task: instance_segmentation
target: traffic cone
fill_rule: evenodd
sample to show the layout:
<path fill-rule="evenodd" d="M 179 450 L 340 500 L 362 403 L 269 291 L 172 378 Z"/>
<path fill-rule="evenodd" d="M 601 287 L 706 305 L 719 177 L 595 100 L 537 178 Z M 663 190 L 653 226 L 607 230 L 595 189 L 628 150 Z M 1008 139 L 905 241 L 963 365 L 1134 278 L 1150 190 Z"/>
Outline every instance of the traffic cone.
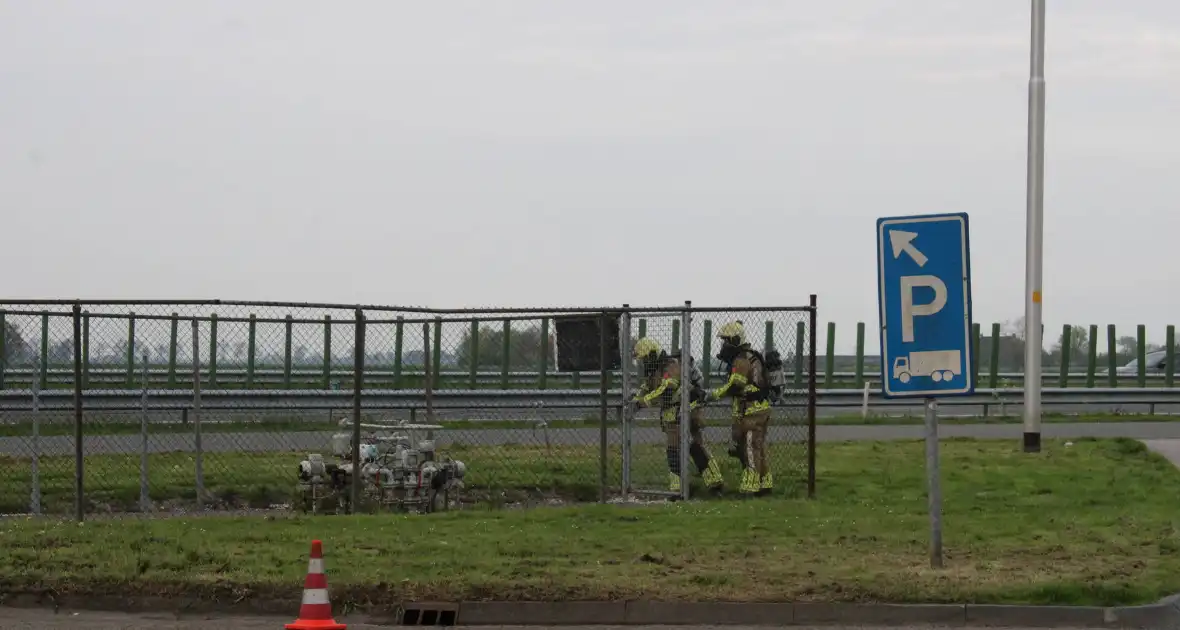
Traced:
<path fill-rule="evenodd" d="M 312 540 L 308 572 L 306 576 L 299 616 L 295 622 L 285 625 L 286 630 L 346 630 L 347 626 L 336 622 L 333 617 L 322 555 L 322 545 L 320 540 Z"/>

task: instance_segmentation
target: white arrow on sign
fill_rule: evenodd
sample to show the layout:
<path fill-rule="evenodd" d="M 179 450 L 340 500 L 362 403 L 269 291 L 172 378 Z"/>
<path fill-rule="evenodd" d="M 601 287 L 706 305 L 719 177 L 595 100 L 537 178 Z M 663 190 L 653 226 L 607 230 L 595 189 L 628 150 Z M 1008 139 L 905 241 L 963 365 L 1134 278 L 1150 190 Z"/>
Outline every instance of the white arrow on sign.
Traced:
<path fill-rule="evenodd" d="M 916 233 L 898 230 L 893 230 L 889 233 L 894 257 L 898 259 L 903 252 L 907 253 L 921 268 L 929 259 L 917 249 L 911 242 L 917 237 Z"/>

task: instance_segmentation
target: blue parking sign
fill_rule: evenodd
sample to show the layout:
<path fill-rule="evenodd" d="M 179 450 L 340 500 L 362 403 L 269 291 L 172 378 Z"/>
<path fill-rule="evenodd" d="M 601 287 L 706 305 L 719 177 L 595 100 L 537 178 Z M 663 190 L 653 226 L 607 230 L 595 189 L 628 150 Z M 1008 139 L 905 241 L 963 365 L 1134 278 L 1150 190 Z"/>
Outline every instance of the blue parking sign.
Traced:
<path fill-rule="evenodd" d="M 880 218 L 877 222 L 877 235 L 880 335 L 882 366 L 882 390 L 885 397 L 935 397 L 972 394 L 975 386 L 972 370 L 973 360 L 969 226 L 967 213 Z"/>

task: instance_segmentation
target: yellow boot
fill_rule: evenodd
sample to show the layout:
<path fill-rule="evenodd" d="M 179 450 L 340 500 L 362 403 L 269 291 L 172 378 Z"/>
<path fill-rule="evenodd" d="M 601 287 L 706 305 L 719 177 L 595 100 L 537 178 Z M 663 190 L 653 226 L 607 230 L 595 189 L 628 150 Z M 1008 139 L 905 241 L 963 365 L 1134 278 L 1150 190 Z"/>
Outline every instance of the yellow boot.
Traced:
<path fill-rule="evenodd" d="M 739 487 L 740 492 L 748 494 L 757 493 L 760 489 L 760 478 L 756 471 L 747 467 L 743 471 Z"/>
<path fill-rule="evenodd" d="M 714 494 L 718 494 L 722 491 L 724 484 L 724 478 L 718 465 L 716 460 L 710 459 L 709 464 L 703 472 L 702 477 L 706 485 Z"/>
<path fill-rule="evenodd" d="M 767 496 L 773 493 L 773 473 L 768 472 L 764 475 L 761 478 L 760 488 L 757 494 L 760 496 Z"/>

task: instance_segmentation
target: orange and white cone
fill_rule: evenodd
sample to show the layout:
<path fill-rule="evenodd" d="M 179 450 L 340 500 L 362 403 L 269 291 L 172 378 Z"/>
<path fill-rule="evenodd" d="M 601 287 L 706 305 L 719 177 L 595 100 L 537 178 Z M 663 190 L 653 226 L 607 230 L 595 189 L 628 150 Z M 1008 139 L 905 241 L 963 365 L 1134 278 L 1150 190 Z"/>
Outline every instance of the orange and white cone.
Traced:
<path fill-rule="evenodd" d="M 322 555 L 322 545 L 320 540 L 312 540 L 308 572 L 306 576 L 299 616 L 295 622 L 285 625 L 286 630 L 346 630 L 347 626 L 336 622 L 333 617 Z"/>

